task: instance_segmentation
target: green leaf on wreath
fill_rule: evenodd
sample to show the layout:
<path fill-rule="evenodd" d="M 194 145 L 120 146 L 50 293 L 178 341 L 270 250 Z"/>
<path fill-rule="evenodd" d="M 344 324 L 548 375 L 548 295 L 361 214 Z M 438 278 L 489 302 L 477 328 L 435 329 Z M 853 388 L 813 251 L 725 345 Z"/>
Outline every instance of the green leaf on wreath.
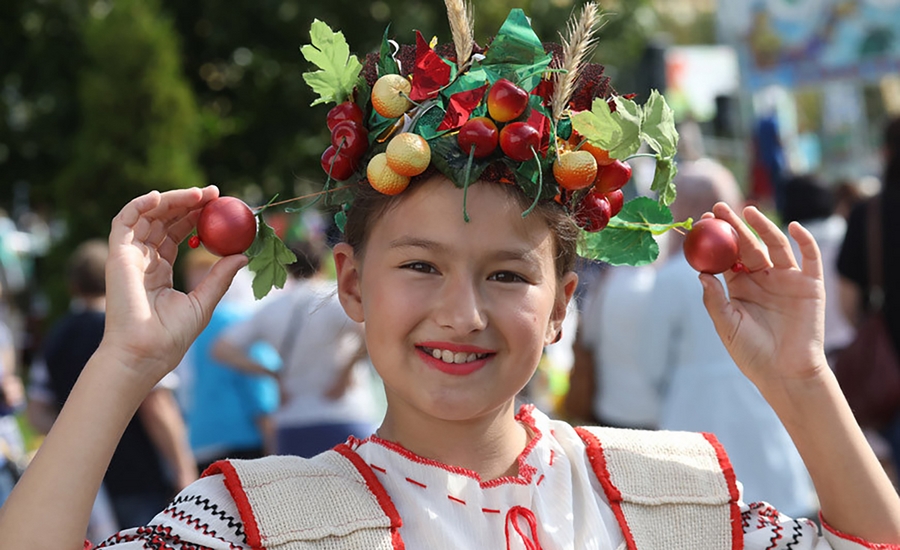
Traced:
<path fill-rule="evenodd" d="M 643 108 L 643 117 L 641 123 L 641 137 L 658 153 L 664 158 L 674 157 L 677 151 L 678 135 L 675 125 L 674 111 L 667 105 L 665 98 L 656 90 L 652 90 L 649 98 Z"/>
<path fill-rule="evenodd" d="M 437 169 L 447 177 L 458 187 L 466 185 L 465 177 L 469 156 L 461 150 L 455 134 L 437 137 L 429 141 L 432 162 Z M 485 160 L 473 159 L 469 173 L 469 184 L 475 183 L 490 162 Z"/>
<path fill-rule="evenodd" d="M 380 50 L 379 58 L 377 66 L 377 73 L 379 77 L 388 74 L 399 74 L 400 70 L 399 66 L 393 56 L 393 49 L 389 41 L 389 33 L 390 25 L 388 25 L 385 30 Z"/>
<path fill-rule="evenodd" d="M 667 206 L 672 204 L 676 197 L 676 186 L 674 181 L 677 171 L 676 163 L 670 158 L 661 159 L 657 158 L 654 178 L 651 184 L 651 191 L 658 193 L 659 203 Z"/>
<path fill-rule="evenodd" d="M 654 199 L 647 197 L 638 197 L 626 203 L 618 215 L 611 219 L 608 228 L 610 227 L 654 234 L 662 234 L 673 227 L 673 217 L 671 211 Z"/>
<path fill-rule="evenodd" d="M 638 151 L 641 145 L 640 134 L 640 126 L 641 122 L 640 107 L 632 101 L 616 97 L 617 111 L 613 114 L 606 101 L 601 98 L 597 98 L 593 101 L 591 111 L 583 111 L 576 113 L 571 117 L 573 129 L 592 144 L 609 152 L 611 157 L 622 160 Z"/>
<path fill-rule="evenodd" d="M 349 46 L 341 32 L 335 32 L 325 23 L 317 19 L 312 22 L 310 33 L 311 44 L 302 46 L 300 51 L 306 59 L 317 66 L 320 70 L 302 73 L 303 79 L 320 97 L 310 105 L 330 102 L 341 103 L 351 96 L 362 66 L 355 55 L 350 55 Z"/>
<path fill-rule="evenodd" d="M 250 259 L 248 267 L 254 274 L 252 285 L 255 298 L 260 299 L 268 294 L 272 287 L 283 288 L 287 278 L 287 271 L 286 266 L 296 261 L 296 256 L 284 244 L 271 227 L 258 216 L 259 224 L 256 238 L 251 246 L 245 253 Z"/>
<path fill-rule="evenodd" d="M 614 115 L 620 127 L 621 135 L 619 142 L 613 147 L 609 149 L 610 157 L 620 160 L 624 160 L 638 151 L 641 145 L 641 138 L 642 110 L 640 106 L 632 100 L 626 99 L 621 96 L 617 96 L 614 100 L 616 105 L 616 111 Z"/>

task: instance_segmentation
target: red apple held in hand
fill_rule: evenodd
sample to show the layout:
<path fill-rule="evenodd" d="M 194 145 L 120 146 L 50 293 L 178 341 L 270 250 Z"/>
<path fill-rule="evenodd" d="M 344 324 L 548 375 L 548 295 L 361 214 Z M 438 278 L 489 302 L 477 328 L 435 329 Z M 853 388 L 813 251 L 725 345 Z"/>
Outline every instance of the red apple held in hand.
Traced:
<path fill-rule="evenodd" d="M 535 158 L 532 150 L 537 151 L 540 145 L 540 134 L 534 127 L 524 122 L 515 122 L 505 125 L 500 132 L 499 139 L 501 149 L 508 158 L 521 162 Z"/>
<path fill-rule="evenodd" d="M 710 274 L 719 274 L 731 268 L 739 259 L 739 241 L 737 231 L 726 221 L 715 218 L 704 218 L 694 223 L 692 228 L 686 236 L 683 247 L 686 260 L 697 271 Z"/>
<path fill-rule="evenodd" d="M 576 210 L 575 215 L 576 224 L 583 229 L 590 232 L 595 232 L 603 229 L 608 225 L 609 221 L 612 216 L 610 203 L 602 194 L 592 191 L 583 197 Z"/>
<path fill-rule="evenodd" d="M 257 222 L 256 217 L 246 203 L 234 197 L 221 197 L 206 204 L 200 214 L 197 225 L 197 235 L 200 241 L 208 251 L 219 256 L 227 256 L 241 253 L 248 249 L 255 239 L 257 228 Z"/>
<path fill-rule="evenodd" d="M 369 145 L 368 140 L 368 133 L 361 123 L 351 120 L 345 120 L 336 124 L 332 130 L 331 141 L 332 145 L 336 148 L 340 147 L 340 152 L 352 158 L 359 158 L 364 154 Z"/>
<path fill-rule="evenodd" d="M 526 91 L 507 79 L 499 79 L 491 87 L 488 93 L 487 101 L 488 111 L 491 118 L 498 122 L 507 122 L 515 119 L 522 115 L 526 109 L 529 101 L 529 96 Z"/>
<path fill-rule="evenodd" d="M 631 179 L 632 173 L 632 169 L 628 163 L 619 160 L 615 160 L 610 164 L 598 168 L 597 178 L 594 184 L 594 189 L 601 193 L 608 193 L 620 189 Z"/>
<path fill-rule="evenodd" d="M 478 159 L 486 157 L 493 153 L 498 144 L 498 138 L 499 132 L 494 122 L 490 119 L 486 117 L 476 117 L 469 120 L 461 127 L 457 136 L 458 144 L 463 153 L 467 155 L 469 154 L 473 145 L 476 147 L 473 156 Z"/>
<path fill-rule="evenodd" d="M 345 101 L 335 106 L 328 112 L 326 120 L 329 130 L 333 130 L 338 123 L 345 120 L 351 120 L 363 124 L 364 118 L 364 114 L 359 105 L 352 101 Z"/>
<path fill-rule="evenodd" d="M 350 178 L 356 170 L 358 165 L 358 159 L 351 157 L 343 152 L 337 153 L 337 148 L 332 145 L 327 148 L 320 159 L 321 165 L 326 174 L 330 174 L 331 178 L 338 181 L 344 181 Z"/>

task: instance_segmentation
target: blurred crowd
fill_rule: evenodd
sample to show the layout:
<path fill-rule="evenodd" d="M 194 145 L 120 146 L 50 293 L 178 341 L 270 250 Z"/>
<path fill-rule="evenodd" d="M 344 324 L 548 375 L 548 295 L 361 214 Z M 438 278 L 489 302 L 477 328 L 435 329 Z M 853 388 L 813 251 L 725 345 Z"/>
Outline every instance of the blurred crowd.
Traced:
<path fill-rule="evenodd" d="M 147 523 L 178 490 L 195 480 L 211 463 L 223 458 L 254 458 L 272 454 L 314 455 L 352 437 L 370 436 L 383 415 L 384 399 L 378 378 L 368 361 L 361 326 L 347 318 L 335 294 L 325 222 L 311 215 L 288 243 L 296 256 L 287 285 L 259 301 L 253 299 L 249 272 L 241 271 L 180 366 L 148 396 L 127 428 L 109 468 L 92 516 L 90 539 L 98 541 L 121 528 Z M 548 347 L 538 371 L 520 396 L 550 414 L 577 423 L 630 428 L 701 431 L 715 433 L 730 455 L 747 501 L 766 500 L 790 516 L 814 516 L 818 505 L 809 475 L 782 424 L 757 390 L 738 370 L 721 343 L 703 305 L 701 284 L 683 255 L 683 235 L 671 231 L 661 242 L 661 259 L 643 267 L 613 267 L 596 263 L 580 263 L 580 285 L 559 341 Z M 64 274 L 70 298 L 69 309 L 41 334 L 39 348 L 26 358 L 10 296 L 22 268 L 0 257 L 0 371 L 0 504 L 27 464 L 29 453 L 49 429 L 88 358 L 100 343 L 104 328 L 106 243 L 88 240 L 72 252 Z M 854 338 L 861 315 L 868 307 L 867 216 L 870 197 L 853 181 L 829 181 L 816 174 L 791 174 L 784 178 L 777 202 L 767 205 L 742 191 L 747 188 L 726 167 L 705 155 L 697 144 L 686 139 L 679 157 L 678 196 L 672 207 L 674 219 L 699 218 L 719 201 L 737 209 L 756 202 L 785 226 L 797 220 L 815 236 L 823 255 L 826 295 L 824 346 L 829 361 L 835 361 Z M 900 231 L 892 231 L 900 219 L 890 214 L 900 210 L 900 119 L 888 123 L 884 135 L 884 173 L 877 197 L 883 210 L 884 308 L 894 345 L 900 347 Z M 900 469 L 900 414 L 891 424 L 867 427 L 871 443 L 892 476 Z M 175 266 L 182 289 L 190 291 L 218 259 L 202 249 L 185 250 Z"/>

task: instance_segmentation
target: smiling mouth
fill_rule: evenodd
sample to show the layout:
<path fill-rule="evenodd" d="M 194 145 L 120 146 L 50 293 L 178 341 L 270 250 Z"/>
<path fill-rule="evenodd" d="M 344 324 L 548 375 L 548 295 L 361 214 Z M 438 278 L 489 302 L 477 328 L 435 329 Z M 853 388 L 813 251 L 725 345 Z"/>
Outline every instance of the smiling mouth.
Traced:
<path fill-rule="evenodd" d="M 449 364 L 461 364 L 470 363 L 488 357 L 491 353 L 477 353 L 453 352 L 449 350 L 420 346 L 419 349 L 434 358 Z"/>

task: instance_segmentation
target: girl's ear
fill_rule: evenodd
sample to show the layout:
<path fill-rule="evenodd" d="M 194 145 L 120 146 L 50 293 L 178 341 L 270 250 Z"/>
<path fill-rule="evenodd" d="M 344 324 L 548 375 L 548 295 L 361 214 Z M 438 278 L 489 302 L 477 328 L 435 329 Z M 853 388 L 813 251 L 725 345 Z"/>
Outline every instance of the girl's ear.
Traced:
<path fill-rule="evenodd" d="M 353 248 L 346 243 L 338 243 L 333 250 L 339 299 L 347 315 L 356 322 L 364 322 L 364 317 L 360 287 L 361 271 L 360 263 L 354 254 Z"/>
<path fill-rule="evenodd" d="M 568 304 L 572 298 L 577 287 L 578 279 L 578 275 L 574 272 L 570 271 L 561 278 L 558 286 L 554 306 L 550 318 L 547 335 L 545 339 L 545 345 L 549 345 L 556 340 L 561 330 L 567 311 Z"/>

